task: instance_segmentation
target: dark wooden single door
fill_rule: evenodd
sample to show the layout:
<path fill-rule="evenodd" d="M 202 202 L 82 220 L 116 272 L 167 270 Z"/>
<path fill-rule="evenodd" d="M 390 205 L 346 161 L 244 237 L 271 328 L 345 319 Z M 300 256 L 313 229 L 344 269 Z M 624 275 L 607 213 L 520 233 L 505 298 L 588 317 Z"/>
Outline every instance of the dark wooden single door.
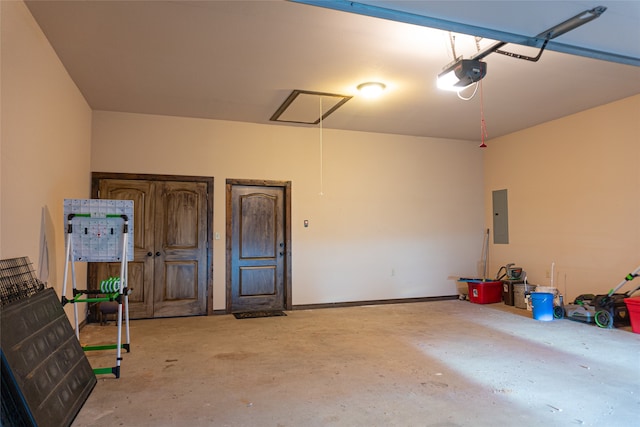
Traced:
<path fill-rule="evenodd" d="M 129 310 L 131 318 L 147 318 L 198 315 L 207 314 L 207 292 L 209 279 L 207 182 L 123 179 L 100 179 L 98 196 L 103 199 L 134 200 L 134 260 L 128 264 L 128 287 L 132 289 L 129 299 Z M 96 277 L 97 283 L 107 277 L 119 275 L 119 263 L 101 263 L 96 265 Z"/>
<path fill-rule="evenodd" d="M 230 263 L 230 282 L 228 286 L 227 311 L 235 312 L 289 309 L 291 305 L 289 273 L 290 257 L 290 240 L 288 236 L 288 187 L 273 185 L 250 185 L 237 184 L 229 185 L 227 190 L 228 202 L 228 266 Z"/>

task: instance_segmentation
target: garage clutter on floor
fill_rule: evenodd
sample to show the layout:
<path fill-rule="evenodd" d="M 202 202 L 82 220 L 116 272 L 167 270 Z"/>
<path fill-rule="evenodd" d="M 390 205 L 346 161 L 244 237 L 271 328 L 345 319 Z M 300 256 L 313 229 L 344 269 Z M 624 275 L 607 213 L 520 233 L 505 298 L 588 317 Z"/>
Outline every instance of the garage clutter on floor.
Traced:
<path fill-rule="evenodd" d="M 629 282 L 640 275 L 640 267 L 631 273 L 627 274 L 621 282 L 604 295 L 584 294 L 579 295 L 572 303 L 565 303 L 563 296 L 554 285 L 553 281 L 555 264 L 551 265 L 551 286 L 534 285 L 527 282 L 527 276 L 521 267 L 514 267 L 514 264 L 508 264 L 500 268 L 495 279 L 488 279 L 460 278 L 459 282 L 466 282 L 468 287 L 468 293 L 459 295 L 461 300 L 468 299 L 471 303 L 482 304 L 491 304 L 504 302 L 504 304 L 531 311 L 533 319 L 540 321 L 551 321 L 564 318 L 587 323 L 595 323 L 598 327 L 607 328 L 630 326 L 634 333 L 640 333 L 640 297 L 632 297 L 634 293 L 640 290 L 640 285 L 623 293 L 617 293 Z"/>

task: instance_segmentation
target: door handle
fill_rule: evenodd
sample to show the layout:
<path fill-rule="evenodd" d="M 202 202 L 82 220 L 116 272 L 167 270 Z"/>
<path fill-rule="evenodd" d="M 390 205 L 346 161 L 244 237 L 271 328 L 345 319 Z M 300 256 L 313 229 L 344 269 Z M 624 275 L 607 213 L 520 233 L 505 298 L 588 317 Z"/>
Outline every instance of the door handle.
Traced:
<path fill-rule="evenodd" d="M 153 256 L 153 253 L 152 252 L 148 252 L 147 255 L 149 257 Z"/>
<path fill-rule="evenodd" d="M 278 255 L 283 256 L 284 255 L 284 251 L 282 251 L 278 253 L 280 254 Z"/>
<path fill-rule="evenodd" d="M 159 251 L 157 251 L 155 255 L 157 256 L 161 256 L 161 252 Z"/>

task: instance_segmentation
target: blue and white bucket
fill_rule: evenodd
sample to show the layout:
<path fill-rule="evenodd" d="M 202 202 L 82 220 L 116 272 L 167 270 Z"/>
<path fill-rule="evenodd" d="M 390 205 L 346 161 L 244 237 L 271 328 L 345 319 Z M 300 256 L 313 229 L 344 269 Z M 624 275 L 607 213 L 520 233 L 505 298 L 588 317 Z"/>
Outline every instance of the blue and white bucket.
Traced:
<path fill-rule="evenodd" d="M 554 294 L 545 292 L 531 292 L 532 315 L 535 320 L 544 321 L 552 321 L 554 318 L 553 314 Z"/>

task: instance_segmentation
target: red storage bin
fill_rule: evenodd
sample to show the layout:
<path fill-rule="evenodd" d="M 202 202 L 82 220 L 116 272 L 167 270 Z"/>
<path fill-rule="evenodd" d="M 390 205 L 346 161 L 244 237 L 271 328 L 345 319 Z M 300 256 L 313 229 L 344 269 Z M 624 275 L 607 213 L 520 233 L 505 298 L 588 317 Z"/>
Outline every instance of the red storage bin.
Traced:
<path fill-rule="evenodd" d="M 625 298 L 624 301 L 626 305 L 630 320 L 631 324 L 632 332 L 640 334 L 640 297 L 636 297 L 634 298 Z"/>
<path fill-rule="evenodd" d="M 468 281 L 469 299 L 472 303 L 483 304 L 498 303 L 502 301 L 502 281 Z"/>

